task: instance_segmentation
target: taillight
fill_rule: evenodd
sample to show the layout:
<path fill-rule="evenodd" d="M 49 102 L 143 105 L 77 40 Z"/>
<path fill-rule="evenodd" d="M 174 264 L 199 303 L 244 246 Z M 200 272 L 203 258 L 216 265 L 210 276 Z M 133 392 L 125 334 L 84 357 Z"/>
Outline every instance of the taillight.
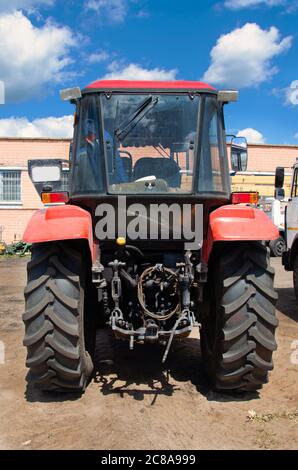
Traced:
<path fill-rule="evenodd" d="M 232 204 L 257 204 L 259 199 L 259 193 L 257 192 L 234 192 L 233 194 L 232 192 L 231 200 Z"/>
<path fill-rule="evenodd" d="M 68 192 L 48 192 L 50 193 L 44 192 L 41 196 L 42 202 L 45 204 L 50 204 L 67 203 L 69 199 L 69 197 Z"/>

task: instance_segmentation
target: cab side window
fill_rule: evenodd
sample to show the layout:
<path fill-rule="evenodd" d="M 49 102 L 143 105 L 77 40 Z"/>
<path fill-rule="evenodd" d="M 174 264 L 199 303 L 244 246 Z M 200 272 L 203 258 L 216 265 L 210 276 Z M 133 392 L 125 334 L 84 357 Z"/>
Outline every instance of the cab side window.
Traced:
<path fill-rule="evenodd" d="M 76 137 L 75 146 L 72 152 L 73 167 L 72 180 L 72 191 L 74 194 L 99 193 L 103 191 L 103 172 L 102 168 L 103 156 L 103 147 L 100 141 L 99 110 L 98 99 L 94 96 L 89 96 L 83 100 L 80 111 L 79 122 Z"/>
<path fill-rule="evenodd" d="M 228 191 L 224 165 L 225 157 L 225 149 L 222 144 L 223 130 L 223 122 L 221 113 L 218 107 L 217 100 L 213 97 L 206 97 L 204 115 L 202 134 L 201 154 L 199 160 L 199 169 L 198 192 L 202 193 L 207 192 L 214 192 L 225 193 Z"/>

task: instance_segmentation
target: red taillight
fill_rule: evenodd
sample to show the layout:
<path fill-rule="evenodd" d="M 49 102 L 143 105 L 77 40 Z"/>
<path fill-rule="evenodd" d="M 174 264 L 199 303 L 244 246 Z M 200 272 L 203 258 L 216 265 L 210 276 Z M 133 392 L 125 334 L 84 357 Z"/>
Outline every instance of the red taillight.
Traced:
<path fill-rule="evenodd" d="M 69 197 L 68 192 L 52 192 L 46 193 L 42 193 L 41 198 L 43 203 L 46 204 L 50 204 L 67 203 L 69 199 Z"/>
<path fill-rule="evenodd" d="M 259 199 L 259 193 L 257 192 L 234 192 L 233 194 L 232 192 L 231 200 L 232 204 L 257 204 Z"/>

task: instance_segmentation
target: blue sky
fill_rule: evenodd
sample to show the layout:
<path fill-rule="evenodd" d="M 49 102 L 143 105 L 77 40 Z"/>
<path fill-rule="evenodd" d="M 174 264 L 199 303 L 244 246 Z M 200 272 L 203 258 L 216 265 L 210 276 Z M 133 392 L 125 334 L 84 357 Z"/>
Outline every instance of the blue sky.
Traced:
<path fill-rule="evenodd" d="M 39 136 L 55 136 L 70 135 L 73 109 L 69 104 L 60 102 L 58 89 L 78 85 L 82 87 L 98 78 L 105 77 L 164 79 L 204 79 L 218 88 L 237 87 L 240 92 L 240 102 L 226 106 L 226 128 L 235 133 L 241 131 L 252 141 L 298 145 L 298 94 L 294 92 L 298 83 L 298 39 L 297 35 L 298 1 L 278 0 L 228 0 L 224 1 L 162 0 L 0 0 L 0 80 L 4 81 L 6 89 L 6 104 L 0 106 L 0 135 Z"/>

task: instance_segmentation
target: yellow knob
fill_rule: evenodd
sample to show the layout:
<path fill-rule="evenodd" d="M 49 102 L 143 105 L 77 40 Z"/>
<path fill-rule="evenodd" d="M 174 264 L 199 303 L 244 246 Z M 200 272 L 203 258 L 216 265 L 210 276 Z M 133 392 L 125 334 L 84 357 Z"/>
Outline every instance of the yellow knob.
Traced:
<path fill-rule="evenodd" d="M 117 238 L 116 242 L 118 246 L 125 246 L 126 244 L 126 238 L 122 237 L 118 237 L 120 238 Z"/>

